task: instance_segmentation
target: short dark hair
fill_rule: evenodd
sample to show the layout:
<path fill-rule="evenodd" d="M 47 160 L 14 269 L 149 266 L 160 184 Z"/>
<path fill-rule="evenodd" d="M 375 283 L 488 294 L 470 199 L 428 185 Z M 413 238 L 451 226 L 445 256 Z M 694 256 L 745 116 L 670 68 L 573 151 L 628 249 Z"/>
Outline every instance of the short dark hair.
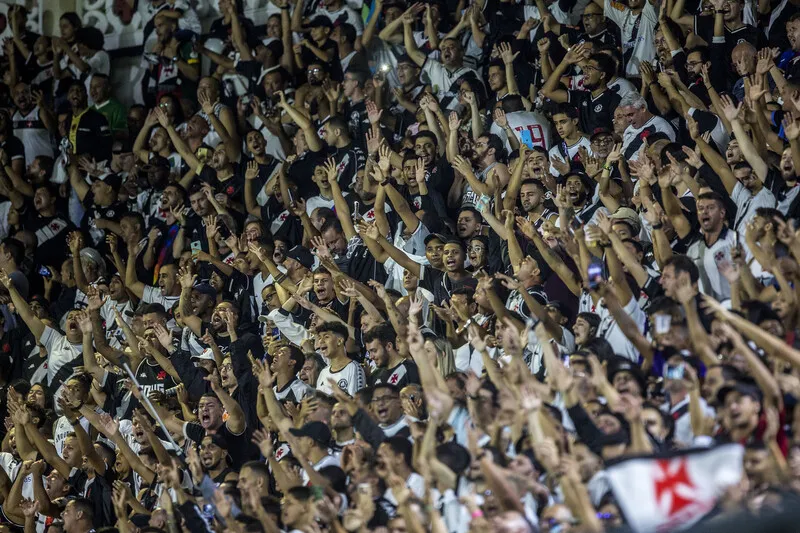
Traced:
<path fill-rule="evenodd" d="M 664 268 L 662 270 L 668 266 L 672 266 L 677 274 L 683 272 L 689 273 L 691 283 L 697 283 L 699 279 L 699 270 L 694 261 L 685 255 L 675 254 L 664 264 Z"/>
<path fill-rule="evenodd" d="M 399 436 L 394 436 L 388 438 L 383 441 L 385 443 L 392 449 L 393 453 L 402 455 L 407 466 L 412 467 L 412 455 L 413 447 L 409 440 L 405 437 Z"/>
<path fill-rule="evenodd" d="M 372 328 L 363 334 L 363 342 L 365 345 L 375 340 L 379 340 L 382 345 L 385 345 L 391 343 L 396 346 L 397 335 L 393 327 L 388 324 L 382 324 Z"/>
<path fill-rule="evenodd" d="M 339 233 L 343 233 L 343 228 L 338 218 L 328 218 L 323 224 L 320 229 L 320 234 L 324 234 L 327 230 L 333 229 Z"/>
<path fill-rule="evenodd" d="M 325 332 L 332 333 L 343 338 L 343 339 L 347 339 L 349 335 L 347 327 L 345 325 L 338 322 L 326 322 L 321 325 L 317 327 L 317 335 Z"/>
<path fill-rule="evenodd" d="M 141 311 L 142 315 L 147 314 L 157 314 L 161 318 L 170 318 L 168 313 L 162 304 L 156 303 L 150 303 L 142 306 Z"/>
<path fill-rule="evenodd" d="M 552 117 L 558 114 L 564 114 L 568 117 L 572 119 L 579 119 L 579 114 L 577 109 L 575 106 L 568 103 L 558 103 L 552 113 Z"/>
<path fill-rule="evenodd" d="M 297 346 L 291 345 L 288 348 L 290 352 L 290 358 L 294 361 L 293 370 L 294 374 L 299 373 L 303 366 L 305 362 L 305 354 Z"/>
<path fill-rule="evenodd" d="M 17 265 L 21 264 L 24 259 L 25 255 L 25 251 L 24 244 L 16 238 L 11 237 L 7 237 L 1 242 L 4 246 L 6 251 L 11 254 L 12 258 Z"/>
<path fill-rule="evenodd" d="M 500 101 L 502 109 L 507 113 L 517 112 L 524 110 L 524 104 L 521 96 L 517 94 L 509 94 L 502 98 Z"/>
<path fill-rule="evenodd" d="M 495 159 L 499 161 L 504 162 L 506 158 L 506 153 L 505 146 L 502 140 L 496 134 L 490 133 L 486 133 L 483 135 L 487 137 L 487 149 L 495 149 Z"/>
<path fill-rule="evenodd" d="M 539 180 L 531 178 L 527 178 L 522 181 L 520 185 L 520 189 L 523 186 L 527 185 L 531 185 L 535 186 L 541 190 L 542 192 L 546 192 L 546 189 L 543 183 Z"/>
<path fill-rule="evenodd" d="M 599 315 L 595 313 L 587 312 L 579 312 L 575 319 L 580 318 L 587 322 L 591 328 L 598 329 L 601 321 L 601 319 Z"/>
<path fill-rule="evenodd" d="M 338 129 L 342 132 L 343 135 L 349 135 L 348 123 L 342 118 L 338 116 L 331 116 L 326 122 L 331 128 Z"/>
<path fill-rule="evenodd" d="M 435 134 L 432 131 L 424 130 L 419 132 L 413 137 L 413 141 L 415 144 L 418 139 L 426 137 L 430 139 L 436 147 L 438 145 L 438 141 Z"/>
<path fill-rule="evenodd" d="M 345 38 L 346 42 L 351 43 L 355 43 L 357 36 L 357 31 L 355 27 L 351 24 L 347 23 L 343 23 L 339 25 L 340 30 L 340 34 Z"/>
<path fill-rule="evenodd" d="M 72 502 L 79 512 L 83 513 L 85 519 L 93 523 L 94 517 L 94 508 L 93 503 L 89 500 L 85 498 L 76 498 L 72 500 Z"/>
<path fill-rule="evenodd" d="M 616 62 L 608 54 L 602 53 L 596 53 L 589 58 L 597 62 L 599 71 L 604 74 L 604 79 L 606 83 L 609 83 L 616 73 Z"/>
<path fill-rule="evenodd" d="M 98 29 L 94 27 L 82 27 L 76 32 L 75 39 L 77 43 L 82 44 L 93 50 L 98 51 L 103 49 L 105 42 L 103 33 Z"/>
<path fill-rule="evenodd" d="M 38 160 L 40 169 L 45 171 L 45 173 L 49 179 L 52 175 L 54 168 L 55 163 L 54 158 L 44 155 L 39 155 L 33 159 Z"/>
<path fill-rule="evenodd" d="M 240 470 L 244 468 L 250 468 L 254 472 L 256 476 L 269 480 L 271 476 L 271 473 L 267 464 L 259 461 L 253 460 L 255 461 L 249 461 L 243 464 Z"/>
<path fill-rule="evenodd" d="M 371 77 L 367 73 L 360 69 L 354 69 L 348 69 L 346 72 L 351 75 L 356 82 L 359 88 L 364 88 L 366 81 Z"/>
<path fill-rule="evenodd" d="M 720 208 L 726 209 L 725 201 L 721 195 L 714 191 L 710 191 L 712 192 L 707 192 L 699 195 L 697 199 L 700 200 L 712 200 L 717 202 Z"/>
<path fill-rule="evenodd" d="M 287 493 L 299 501 L 304 503 L 309 501 L 312 497 L 312 493 L 310 487 L 301 486 L 297 486 L 289 489 Z"/>

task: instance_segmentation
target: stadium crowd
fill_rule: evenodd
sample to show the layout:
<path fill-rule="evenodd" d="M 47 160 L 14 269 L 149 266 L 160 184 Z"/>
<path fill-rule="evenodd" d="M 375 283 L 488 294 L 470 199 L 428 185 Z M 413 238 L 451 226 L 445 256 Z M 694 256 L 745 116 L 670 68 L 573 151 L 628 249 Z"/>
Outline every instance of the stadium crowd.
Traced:
<path fill-rule="evenodd" d="M 219 0 L 220 16 L 206 29 L 188 0 L 132 0 L 128 8 L 147 1 L 139 103 L 124 102 L 111 83 L 114 65 L 101 32 L 70 12 L 60 17 L 57 36 L 38 35 L 26 28 L 27 9 L 11 5 L 0 70 L 0 411 L 5 421 L 0 458 L 0 531 L 88 533 L 222 532 L 555 533 L 624 529 L 648 531 L 781 510 L 800 484 L 800 287 L 800 183 L 800 0 L 423 0 L 270 0 L 266 25 L 256 27 L 237 0 Z M 642 465 L 641 475 L 617 474 L 626 465 Z M 704 457 L 722 458 L 703 476 Z"/>

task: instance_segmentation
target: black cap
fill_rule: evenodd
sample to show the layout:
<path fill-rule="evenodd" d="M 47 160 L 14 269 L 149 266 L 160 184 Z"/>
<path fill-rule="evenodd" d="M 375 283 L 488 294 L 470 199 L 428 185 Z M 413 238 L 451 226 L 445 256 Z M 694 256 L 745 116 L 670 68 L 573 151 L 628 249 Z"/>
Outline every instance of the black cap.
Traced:
<path fill-rule="evenodd" d="M 314 258 L 312 253 L 306 248 L 300 245 L 296 245 L 289 250 L 285 254 L 286 258 L 290 258 L 295 260 L 308 269 L 312 268 L 314 262 Z"/>
<path fill-rule="evenodd" d="M 427 247 L 427 245 L 431 240 L 436 239 L 440 240 L 443 244 L 447 243 L 448 242 L 448 238 L 444 235 L 439 233 L 430 233 L 430 234 L 426 236 L 424 240 L 424 243 Z"/>
<path fill-rule="evenodd" d="M 590 137 L 590 140 L 595 138 L 596 136 L 601 135 L 613 135 L 613 132 L 609 129 L 605 127 L 598 127 L 593 130 Z"/>
<path fill-rule="evenodd" d="M 122 178 L 119 174 L 113 173 L 103 175 L 99 179 L 108 185 L 117 192 L 121 186 L 122 182 Z"/>
<path fill-rule="evenodd" d="M 717 396 L 717 400 L 720 405 L 724 405 L 726 396 L 733 391 L 737 392 L 741 395 L 750 397 L 760 403 L 763 403 L 763 396 L 760 389 L 755 382 L 747 380 L 749 381 L 737 381 L 732 384 L 723 386 L 718 392 Z"/>
<path fill-rule="evenodd" d="M 620 357 L 609 362 L 607 373 L 608 382 L 613 382 L 615 375 L 621 372 L 627 372 L 632 375 L 639 385 L 643 397 L 647 392 L 646 379 L 640 367 L 636 364 L 624 358 Z"/>
<path fill-rule="evenodd" d="M 313 421 L 308 423 L 307 423 L 298 429 L 293 428 L 289 430 L 291 434 L 297 437 L 308 437 L 320 444 L 327 447 L 330 443 L 332 437 L 331 432 L 327 425 L 318 421 Z"/>
<path fill-rule="evenodd" d="M 330 19 L 322 15 L 318 15 L 313 18 L 309 23 L 309 27 L 325 27 L 331 29 L 334 27 Z"/>
<path fill-rule="evenodd" d="M 217 293 L 216 289 L 207 282 L 200 282 L 193 286 L 191 289 L 205 295 L 209 296 L 212 300 L 216 300 Z"/>

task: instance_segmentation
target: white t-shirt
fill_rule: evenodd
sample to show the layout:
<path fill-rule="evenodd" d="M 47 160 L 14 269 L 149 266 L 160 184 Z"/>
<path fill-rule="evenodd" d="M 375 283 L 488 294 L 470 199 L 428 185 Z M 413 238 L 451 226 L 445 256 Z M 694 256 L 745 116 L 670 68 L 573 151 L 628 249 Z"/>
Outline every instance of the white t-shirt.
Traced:
<path fill-rule="evenodd" d="M 598 330 L 597 337 L 605 338 L 614 349 L 615 354 L 626 358 L 634 362 L 638 362 L 639 353 L 633 344 L 623 332 L 607 308 L 603 305 L 598 305 L 596 309 L 597 314 L 602 318 Z M 641 333 L 643 334 L 647 318 L 644 312 L 638 305 L 636 297 L 632 297 L 630 301 L 626 304 L 623 310 L 634 322 Z"/>
<path fill-rule="evenodd" d="M 328 382 L 329 379 L 333 379 L 341 389 L 348 393 L 352 398 L 360 390 L 366 386 L 366 377 L 364 371 L 361 366 L 354 361 L 350 361 L 344 368 L 337 372 L 332 372 L 330 364 L 321 371 L 317 381 L 316 390 L 332 396 L 333 391 Z"/>
<path fill-rule="evenodd" d="M 548 150 L 551 148 L 552 131 L 550 121 L 538 112 L 520 111 L 505 114 L 510 128 L 521 146 L 523 143 L 522 136 L 524 132 L 529 132 L 533 146 L 538 146 Z M 490 129 L 491 133 L 495 134 L 503 141 L 508 154 L 512 149 L 505 130 L 493 123 Z"/>
<path fill-rule="evenodd" d="M 167 310 L 171 309 L 174 304 L 180 300 L 180 296 L 164 296 L 160 287 L 147 286 L 143 289 L 142 302 L 145 303 L 157 303 L 162 305 Z"/>
<path fill-rule="evenodd" d="M 649 0 L 645 0 L 643 9 L 639 16 L 635 16 L 625 4 L 608 0 L 604 0 L 604 15 L 621 29 L 623 48 L 623 56 L 632 47 L 632 54 L 631 59 L 625 67 L 626 76 L 639 77 L 639 63 L 651 61 L 656 56 L 656 50 L 654 40 L 658 16 L 657 9 L 651 4 Z"/>
<path fill-rule="evenodd" d="M 551 161 L 554 157 L 568 162 L 578 156 L 579 149 L 584 146 L 590 155 L 593 154 L 589 138 L 583 136 L 575 143 L 571 145 L 567 145 L 565 141 L 558 138 L 548 152 L 548 156 Z M 550 173 L 557 177 L 561 175 L 559 171 L 551 164 L 550 169 Z"/>
<path fill-rule="evenodd" d="M 40 342 L 46 349 L 48 354 L 47 367 L 47 382 L 50 387 L 56 382 L 58 383 L 58 388 L 55 392 L 54 397 L 59 397 L 64 384 L 72 375 L 72 371 L 65 371 L 70 367 L 78 366 L 74 363 L 82 361 L 82 344 L 71 344 L 66 337 L 54 329 L 46 325 L 40 338 Z"/>

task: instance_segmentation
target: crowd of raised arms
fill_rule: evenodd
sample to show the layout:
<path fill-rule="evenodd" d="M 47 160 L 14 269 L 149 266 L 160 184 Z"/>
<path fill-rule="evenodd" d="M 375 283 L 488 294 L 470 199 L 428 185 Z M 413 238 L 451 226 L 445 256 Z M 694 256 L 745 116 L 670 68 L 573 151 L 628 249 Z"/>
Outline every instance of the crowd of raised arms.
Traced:
<path fill-rule="evenodd" d="M 800 490 L 800 185 L 800 0 L 425 0 L 269 0 L 266 25 L 255 26 L 237 0 L 219 0 L 219 18 L 202 22 L 189 0 L 134 0 L 127 3 L 147 17 L 135 84 L 109 54 L 101 31 L 64 12 L 50 37 L 27 29 L 28 10 L 10 5 L 0 70 L 0 412 L 0 533 L 181 532 L 596 533 L 625 527 L 638 533 L 776 513 Z"/>

